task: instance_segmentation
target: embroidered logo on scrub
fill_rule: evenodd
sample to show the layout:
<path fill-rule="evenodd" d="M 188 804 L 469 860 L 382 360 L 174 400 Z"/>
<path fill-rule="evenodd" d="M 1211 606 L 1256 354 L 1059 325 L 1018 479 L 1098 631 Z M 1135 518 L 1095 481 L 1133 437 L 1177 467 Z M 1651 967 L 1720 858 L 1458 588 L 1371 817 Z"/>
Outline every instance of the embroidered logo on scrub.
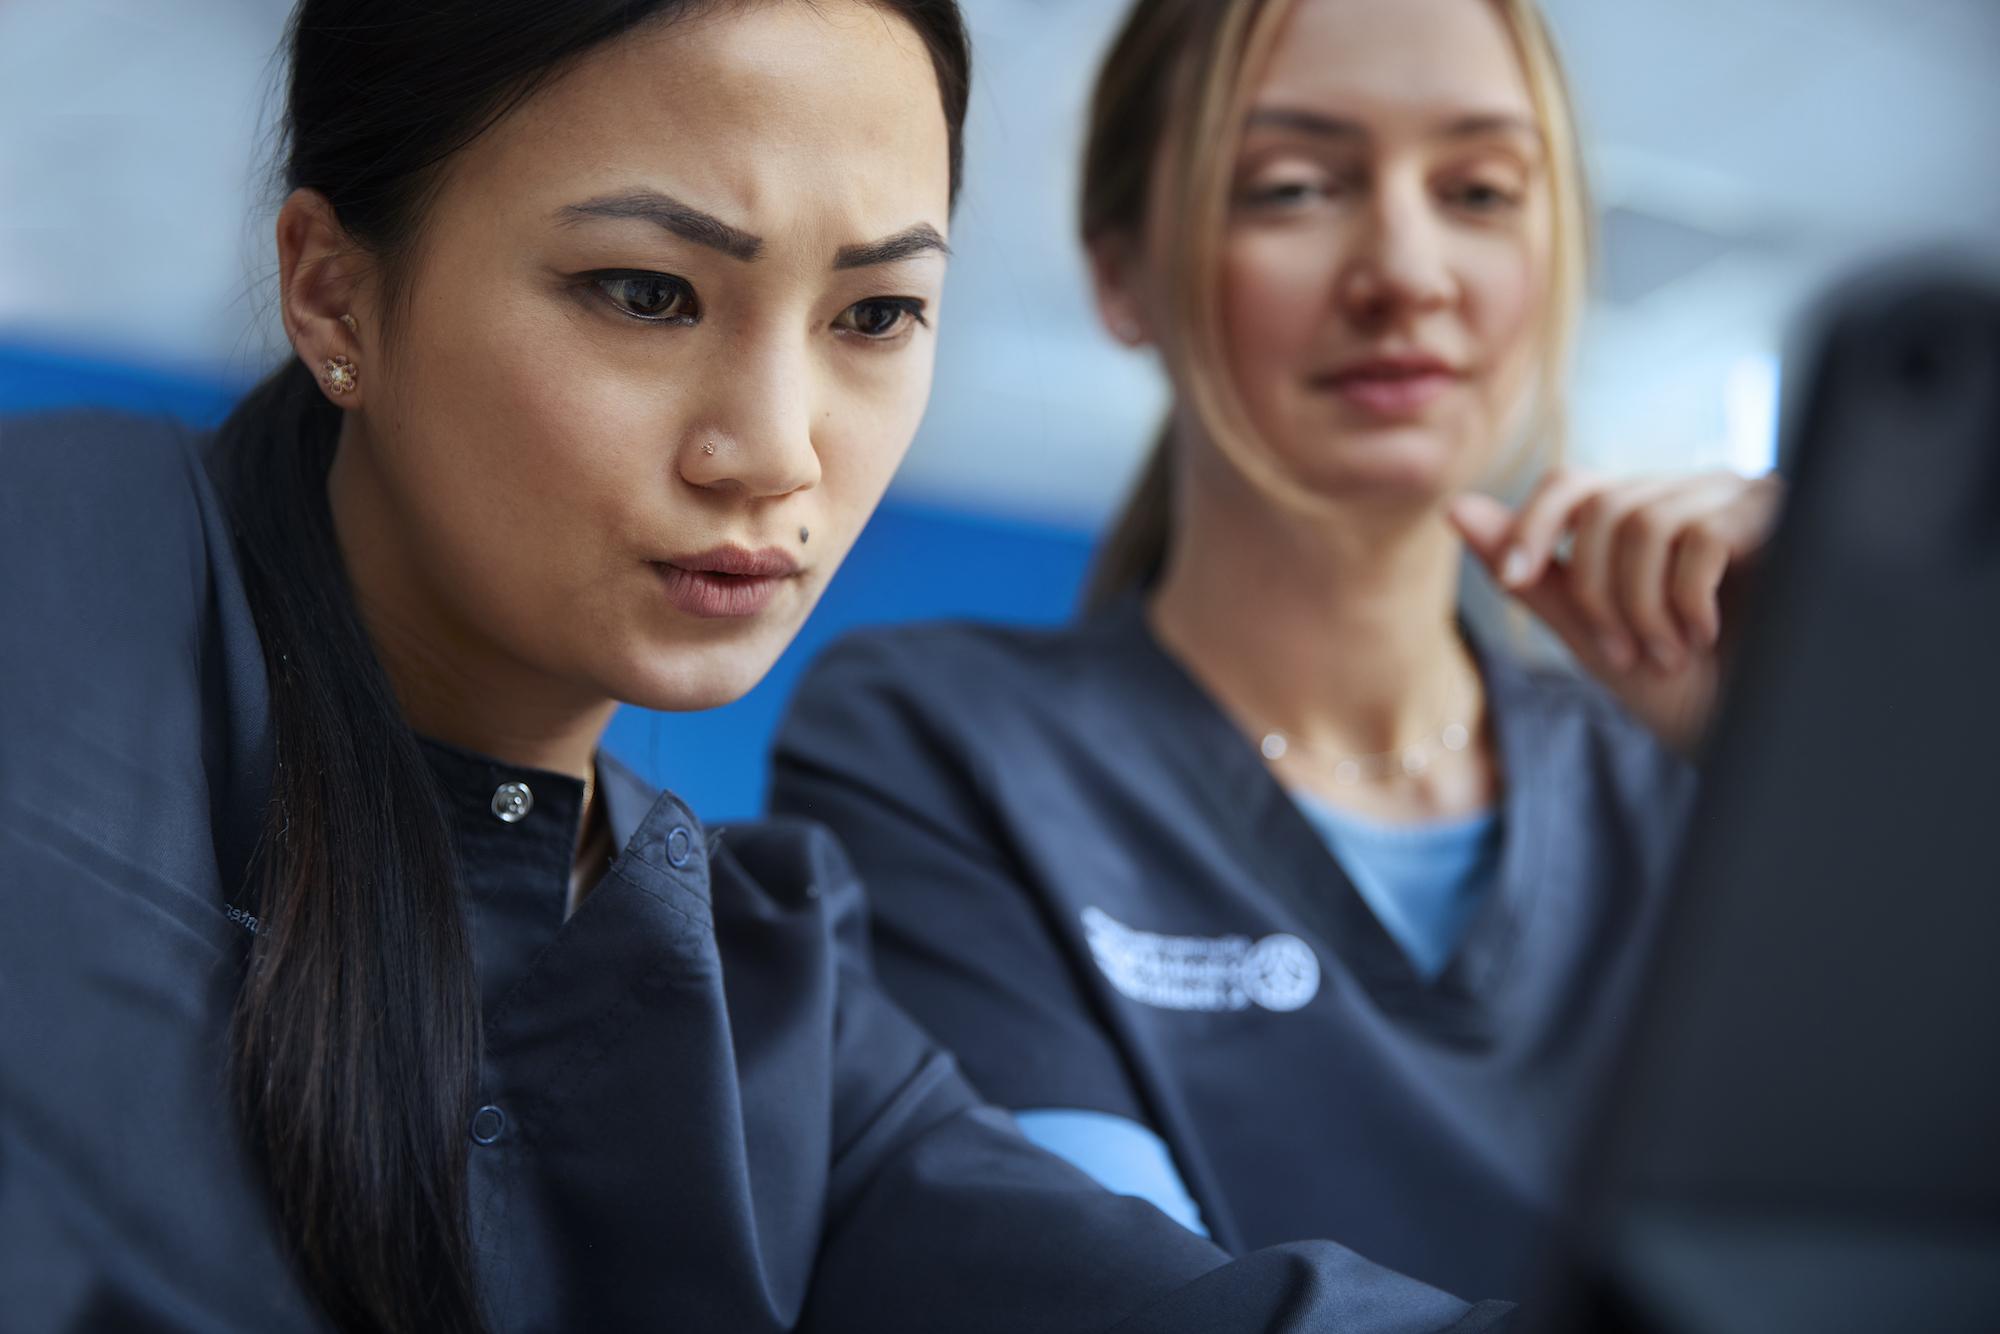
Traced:
<path fill-rule="evenodd" d="M 1311 947 L 1294 935 L 1276 934 L 1254 941 L 1242 935 L 1215 937 L 1172 936 L 1139 930 L 1121 923 L 1095 907 L 1085 908 L 1080 916 L 1096 963 L 1115 989 L 1132 1000 L 1166 1009 L 1212 1011 L 1242 1010 L 1254 1005 L 1277 1012 L 1298 1010 L 1313 999 L 1320 986 L 1320 968 Z"/>

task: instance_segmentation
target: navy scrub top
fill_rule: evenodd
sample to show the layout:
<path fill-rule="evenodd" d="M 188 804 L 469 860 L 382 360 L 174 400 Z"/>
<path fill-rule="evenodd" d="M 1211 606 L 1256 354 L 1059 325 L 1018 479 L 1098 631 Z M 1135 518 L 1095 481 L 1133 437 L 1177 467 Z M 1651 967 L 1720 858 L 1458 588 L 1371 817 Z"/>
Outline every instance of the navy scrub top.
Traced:
<path fill-rule="evenodd" d="M 682 803 L 605 764 L 606 808 L 624 851 L 573 918 L 562 917 L 581 793 L 576 782 L 431 744 L 427 749 L 462 856 L 486 1035 L 478 1105 L 466 1109 L 478 1275 L 495 1331 L 957 1331 L 1470 1330 L 1496 1327 L 1504 1309 L 1467 1306 L 1322 1242 L 1275 1249 L 1236 1264 L 1146 1206 L 1111 1195 L 1020 1138 L 1005 1114 L 979 1104 L 946 1054 L 882 995 L 868 972 L 861 894 L 845 860 L 822 830 L 786 821 L 705 832 Z M 225 1070 L 227 1023 L 252 923 L 232 905 L 268 794 L 272 750 L 263 661 L 220 507 L 192 442 L 97 420 L 0 424 L 0 1326 L 10 1331 L 299 1331 L 325 1328 L 294 1279 L 230 1109 Z"/>
<path fill-rule="evenodd" d="M 776 747 L 772 809 L 826 822 L 849 848 L 870 891 L 879 977 L 900 1003 L 952 1050 L 981 1093 L 1014 1110 L 1075 1109 L 1133 1119 L 1163 1138 L 1211 1236 L 1237 1252 L 1296 1235 L 1324 1236 L 1447 1289 L 1517 1296 L 1532 1283 L 1536 1251 L 1628 1000 L 1692 794 L 1692 773 L 1589 684 L 1479 653 L 1506 778 L 1498 882 L 1435 983 L 1420 977 L 1254 746 L 1150 634 L 1137 597 L 1080 624 L 1052 631 L 942 624 L 863 633 L 830 649 L 802 682 Z"/>

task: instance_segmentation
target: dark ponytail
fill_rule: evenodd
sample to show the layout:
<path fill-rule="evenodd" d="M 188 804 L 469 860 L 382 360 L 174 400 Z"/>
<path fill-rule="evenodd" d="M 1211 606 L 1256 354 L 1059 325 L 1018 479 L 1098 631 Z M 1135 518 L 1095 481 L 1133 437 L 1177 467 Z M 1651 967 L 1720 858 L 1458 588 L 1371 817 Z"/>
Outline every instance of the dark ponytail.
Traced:
<path fill-rule="evenodd" d="M 1162 575 L 1171 548 L 1174 487 L 1173 425 L 1170 419 L 1160 430 L 1141 467 L 1140 474 L 1092 559 L 1081 604 L 1085 615 L 1103 611 L 1133 593 L 1149 589 Z"/>
<path fill-rule="evenodd" d="M 242 403 L 221 431 L 216 462 L 267 664 L 277 765 L 261 853 L 251 873 L 258 930 L 234 1017 L 239 1106 L 311 1291 L 341 1329 L 473 1331 L 480 1328 L 465 1210 L 467 1164 L 464 1121 L 475 1087 L 479 1042 L 477 998 L 452 849 L 427 765 L 354 610 L 332 528 L 325 486 L 341 415 L 296 362 L 269 378 Z"/>
<path fill-rule="evenodd" d="M 1111 236 L 1135 241 L 1144 235 L 1162 142 L 1189 133 L 1191 89 L 1201 85 L 1200 56 L 1212 63 L 1226 59 L 1230 45 L 1222 38 L 1232 10 L 1258 7 L 1263 0 L 1132 0 L 1124 21 L 1106 53 L 1093 86 L 1086 129 L 1079 201 L 1079 234 L 1087 247 Z M 1163 571 L 1172 543 L 1175 424 L 1170 416 L 1162 425 L 1132 487 L 1097 550 L 1086 579 L 1081 610 L 1093 614 L 1154 583 Z"/>
<path fill-rule="evenodd" d="M 233 1021 L 233 1068 L 238 1106 L 305 1285 L 341 1330 L 455 1334 L 484 1328 L 467 1212 L 467 1123 L 477 1090 L 480 1044 L 477 990 L 450 835 L 429 768 L 354 607 L 325 492 L 342 416 L 295 361 L 260 383 L 222 426 L 210 461 L 229 513 L 269 678 L 276 761 L 271 800 L 244 896 L 258 923 Z M 377 270 L 392 341 L 404 267 L 443 163 L 583 52 L 643 25 L 718 6 L 693 0 L 432 0 L 302 0 L 291 20 L 282 184 L 319 191 Z M 877 0 L 912 24 L 931 51 L 949 127 L 955 198 L 970 54 L 953 0 Z"/>

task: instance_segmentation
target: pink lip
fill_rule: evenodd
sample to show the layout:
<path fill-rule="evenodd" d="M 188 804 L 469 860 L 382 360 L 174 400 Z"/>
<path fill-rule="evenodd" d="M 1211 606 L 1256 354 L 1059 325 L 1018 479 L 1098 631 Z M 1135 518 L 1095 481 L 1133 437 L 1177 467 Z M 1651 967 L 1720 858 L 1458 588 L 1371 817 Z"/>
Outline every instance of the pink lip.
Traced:
<path fill-rule="evenodd" d="M 775 547 L 756 551 L 730 545 L 689 556 L 653 562 L 669 601 L 689 615 L 705 618 L 738 618 L 756 615 L 767 608 L 784 582 L 800 573 L 802 569 L 789 554 Z"/>
<path fill-rule="evenodd" d="M 1462 380 L 1462 373 L 1443 360 L 1431 355 L 1419 353 L 1365 357 L 1317 379 L 1316 384 L 1335 393 L 1347 404 L 1375 417 L 1408 419 L 1419 416 L 1439 398 Z"/>

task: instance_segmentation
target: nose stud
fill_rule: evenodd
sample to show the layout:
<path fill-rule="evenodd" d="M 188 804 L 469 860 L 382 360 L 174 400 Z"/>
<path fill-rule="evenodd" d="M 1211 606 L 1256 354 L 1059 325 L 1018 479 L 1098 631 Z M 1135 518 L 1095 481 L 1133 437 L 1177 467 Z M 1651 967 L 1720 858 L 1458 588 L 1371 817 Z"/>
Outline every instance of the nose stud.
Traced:
<path fill-rule="evenodd" d="M 704 444 L 703 449 L 704 454 L 708 456 L 714 456 L 717 452 L 715 444 L 712 442 Z"/>

